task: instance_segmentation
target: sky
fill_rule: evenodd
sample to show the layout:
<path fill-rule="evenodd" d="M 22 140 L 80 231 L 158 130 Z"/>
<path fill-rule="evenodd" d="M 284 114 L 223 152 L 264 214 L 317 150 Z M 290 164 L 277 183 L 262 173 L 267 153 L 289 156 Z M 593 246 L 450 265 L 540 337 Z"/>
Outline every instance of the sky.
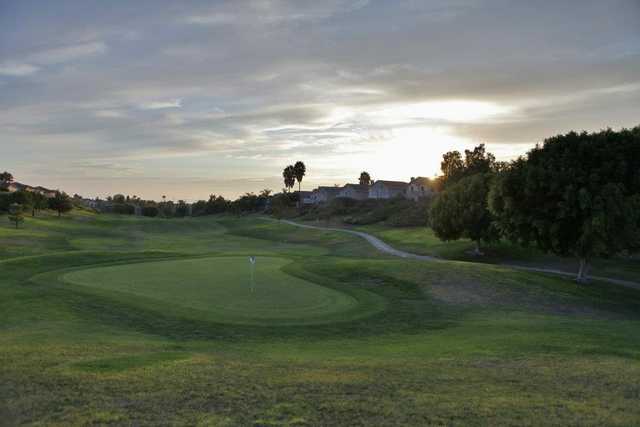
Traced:
<path fill-rule="evenodd" d="M 354 182 L 363 169 L 375 179 L 406 180 L 413 176 L 435 176 L 444 151 L 467 149 L 483 142 L 501 160 L 513 159 L 551 135 L 577 130 L 630 127 L 640 124 L 640 0 L 575 1 L 455 0 L 350 0 L 112 1 L 96 0 L 58 1 L 0 0 L 0 170 L 10 170 L 18 181 L 93 197 L 121 193 L 152 199 L 202 199 L 213 193 L 231 197 L 268 188 L 279 191 L 282 187 L 281 169 L 301 159 L 308 166 L 303 188 Z"/>

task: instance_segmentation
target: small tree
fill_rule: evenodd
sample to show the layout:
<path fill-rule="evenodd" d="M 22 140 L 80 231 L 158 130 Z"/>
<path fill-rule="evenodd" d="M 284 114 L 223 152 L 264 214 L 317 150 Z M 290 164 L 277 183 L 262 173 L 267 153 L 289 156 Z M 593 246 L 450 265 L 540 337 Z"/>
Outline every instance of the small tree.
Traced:
<path fill-rule="evenodd" d="M 41 210 L 46 209 L 49 207 L 49 203 L 47 198 L 44 194 L 36 192 L 37 193 L 33 193 L 32 213 L 32 217 L 36 217 L 36 212 Z"/>
<path fill-rule="evenodd" d="M 12 203 L 10 207 L 8 219 L 15 224 L 15 229 L 19 228 L 20 223 L 24 222 L 24 211 L 23 206 L 17 203 Z"/>
<path fill-rule="evenodd" d="M 57 211 L 59 218 L 62 214 L 72 210 L 73 206 L 71 199 L 65 192 L 56 191 L 55 195 L 49 199 L 49 207 L 53 210 Z"/>
<path fill-rule="evenodd" d="M 359 184 L 368 186 L 371 185 L 371 177 L 369 173 L 365 171 L 362 171 L 359 177 Z"/>

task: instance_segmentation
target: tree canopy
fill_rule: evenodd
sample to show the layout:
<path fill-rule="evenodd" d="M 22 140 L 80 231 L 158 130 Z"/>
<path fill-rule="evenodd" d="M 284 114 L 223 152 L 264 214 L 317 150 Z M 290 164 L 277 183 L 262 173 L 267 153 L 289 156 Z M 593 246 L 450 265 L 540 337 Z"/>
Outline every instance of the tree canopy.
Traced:
<path fill-rule="evenodd" d="M 362 185 L 367 185 L 367 186 L 371 185 L 371 177 L 369 173 L 365 171 L 364 171 L 360 173 L 359 180 L 359 184 Z"/>
<path fill-rule="evenodd" d="M 522 244 L 534 243 L 543 250 L 562 256 L 573 255 L 581 259 L 581 266 L 577 280 L 583 280 L 586 274 L 585 267 L 589 259 L 598 256 L 609 256 L 622 252 L 640 249 L 640 127 L 616 132 L 609 129 L 594 133 L 579 133 L 573 132 L 549 138 L 528 153 L 526 157 L 514 161 L 500 173 L 490 193 L 489 206 L 503 235 Z"/>
<path fill-rule="evenodd" d="M 491 241 L 497 239 L 496 231 L 492 224 L 492 217 L 487 208 L 487 197 L 489 190 L 490 175 L 479 173 L 461 179 L 450 186 L 436 197 L 430 209 L 430 223 L 437 237 L 445 241 L 466 238 L 476 242 L 476 254 L 479 254 L 479 243 Z"/>
<path fill-rule="evenodd" d="M 294 167 L 293 165 L 289 165 L 283 169 L 283 177 L 285 188 L 285 189 L 289 190 L 294 187 L 295 181 L 295 176 Z"/>
<path fill-rule="evenodd" d="M 299 185 L 299 192 L 301 188 L 301 183 L 306 173 L 306 168 L 305 164 L 301 161 L 298 161 L 294 164 L 293 169 L 293 174 Z"/>
<path fill-rule="evenodd" d="M 61 214 L 72 210 L 73 206 L 71 199 L 65 192 L 56 191 L 55 196 L 49 199 L 49 207 L 54 210 L 58 212 L 58 216 L 61 216 Z"/>

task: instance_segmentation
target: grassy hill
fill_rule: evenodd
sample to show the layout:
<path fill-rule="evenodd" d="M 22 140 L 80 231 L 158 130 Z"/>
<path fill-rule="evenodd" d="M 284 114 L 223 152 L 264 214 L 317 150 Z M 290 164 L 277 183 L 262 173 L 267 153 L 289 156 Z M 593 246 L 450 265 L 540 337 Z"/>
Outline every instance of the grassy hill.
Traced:
<path fill-rule="evenodd" d="M 453 261 L 433 263 L 382 256 L 360 238 L 343 234 L 302 229 L 254 217 L 213 217 L 178 219 L 154 219 L 75 213 L 67 217 L 27 218 L 24 228 L 16 230 L 0 216 L 0 409 L 5 424 L 75 425 L 79 424 L 304 425 L 636 425 L 640 420 L 640 291 L 599 283 L 581 287 L 566 279 L 511 270 L 495 265 Z M 395 237 L 384 230 L 374 230 L 393 244 L 417 238 L 416 248 L 429 237 L 409 233 Z M 258 256 L 254 292 L 250 290 L 247 256 Z"/>

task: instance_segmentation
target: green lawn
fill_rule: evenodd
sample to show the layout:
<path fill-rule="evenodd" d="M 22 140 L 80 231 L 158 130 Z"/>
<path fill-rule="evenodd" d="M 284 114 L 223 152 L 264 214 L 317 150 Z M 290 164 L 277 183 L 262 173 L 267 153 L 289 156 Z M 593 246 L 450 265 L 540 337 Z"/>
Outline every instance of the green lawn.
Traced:
<path fill-rule="evenodd" d="M 281 269 L 290 262 L 284 258 L 258 257 L 252 279 L 247 257 L 219 257 L 147 262 L 80 269 L 59 273 L 57 279 L 64 284 L 78 285 L 100 294 L 118 295 L 122 298 L 139 298 L 140 303 L 151 309 L 164 306 L 164 312 L 180 313 L 197 320 L 209 320 L 222 323 L 242 323 L 259 325 L 321 323 L 349 320 L 368 315 L 384 307 L 374 294 L 363 292 L 351 295 L 286 274 Z M 45 275 L 37 280 L 49 283 L 52 275 Z"/>
<path fill-rule="evenodd" d="M 65 217 L 27 218 L 23 229 L 13 230 L 4 216 L 0 222 L 0 424 L 13 425 L 374 425 L 640 425 L 640 291 L 599 283 L 581 286 L 563 278 L 511 270 L 495 265 L 452 261 L 433 263 L 387 257 L 373 251 L 366 241 L 346 234 L 302 229 L 254 217 L 214 217 L 173 220 L 75 214 Z M 397 241 L 412 240 L 418 247 L 430 237 L 404 230 Z M 257 255 L 258 263 L 252 292 L 247 257 Z"/>
<path fill-rule="evenodd" d="M 484 255 L 479 257 L 473 254 L 474 243 L 466 239 L 456 241 L 444 242 L 438 239 L 429 227 L 393 227 L 382 225 L 357 226 L 356 229 L 370 233 L 399 249 L 418 254 L 435 256 L 447 259 L 486 263 L 503 264 L 513 264 L 534 267 L 544 267 L 561 270 L 573 273 L 578 271 L 578 261 L 573 257 L 564 258 L 543 253 L 531 247 L 526 248 L 503 241 L 486 245 L 482 249 Z M 597 259 L 592 261 L 590 274 L 640 282 L 640 258 L 634 258 L 617 257 L 610 259 Z"/>

